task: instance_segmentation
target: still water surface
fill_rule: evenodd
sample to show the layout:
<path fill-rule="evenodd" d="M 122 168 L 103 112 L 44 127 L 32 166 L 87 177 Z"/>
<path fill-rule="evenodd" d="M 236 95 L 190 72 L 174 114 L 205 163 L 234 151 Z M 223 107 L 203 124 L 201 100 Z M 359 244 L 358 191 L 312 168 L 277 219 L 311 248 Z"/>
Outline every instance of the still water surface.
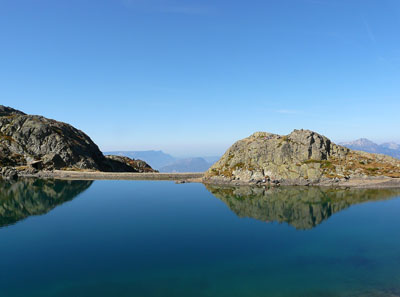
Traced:
<path fill-rule="evenodd" d="M 281 188 L 277 189 L 205 187 L 201 184 L 175 184 L 171 182 L 149 181 L 37 181 L 0 182 L 0 296 L 46 297 L 51 296 L 237 296 L 400 296 L 400 190 L 333 190 L 313 188 Z"/>

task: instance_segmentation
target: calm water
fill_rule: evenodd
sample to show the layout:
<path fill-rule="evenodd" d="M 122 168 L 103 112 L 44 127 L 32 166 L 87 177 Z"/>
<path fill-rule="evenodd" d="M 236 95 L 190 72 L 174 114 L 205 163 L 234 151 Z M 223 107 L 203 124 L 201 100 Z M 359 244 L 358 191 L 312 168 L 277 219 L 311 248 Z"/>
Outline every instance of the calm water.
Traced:
<path fill-rule="evenodd" d="M 171 182 L 143 181 L 25 181 L 11 184 L 0 182 L 0 296 L 78 296 L 250 296 L 400 296 L 400 190 L 323 190 L 316 188 L 283 188 L 266 190 L 259 188 L 226 188 L 206 187 L 201 184 L 175 184 Z"/>

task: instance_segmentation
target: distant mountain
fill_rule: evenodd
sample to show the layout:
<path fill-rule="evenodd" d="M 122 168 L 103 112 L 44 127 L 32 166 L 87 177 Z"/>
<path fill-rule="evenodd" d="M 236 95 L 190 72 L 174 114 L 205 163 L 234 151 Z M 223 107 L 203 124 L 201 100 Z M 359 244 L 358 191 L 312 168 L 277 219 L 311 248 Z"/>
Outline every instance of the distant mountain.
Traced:
<path fill-rule="evenodd" d="M 367 139 L 363 138 L 350 142 L 343 142 L 339 144 L 350 149 L 355 150 L 366 151 L 364 152 L 383 154 L 388 155 L 400 159 L 400 145 L 393 142 L 387 143 L 386 143 L 379 145 Z"/>
<path fill-rule="evenodd" d="M 163 167 L 158 171 L 163 172 L 205 172 L 212 164 L 208 162 L 203 158 L 198 157 L 196 158 L 191 158 L 179 159 L 177 160 L 173 163 L 169 165 Z"/>
<path fill-rule="evenodd" d="M 203 159 L 212 165 L 216 162 L 222 157 L 220 156 L 208 156 L 206 157 L 202 157 Z"/>
<path fill-rule="evenodd" d="M 176 161 L 176 160 L 177 159 L 172 156 L 161 151 L 150 150 L 148 151 L 120 151 L 106 152 L 103 154 L 107 155 L 111 155 L 124 156 L 135 159 L 139 159 L 144 161 L 150 165 L 153 168 L 157 170 L 172 163 Z"/>
<path fill-rule="evenodd" d="M 395 150 L 399 150 L 400 152 L 400 145 L 396 143 L 392 142 L 388 142 L 390 143 L 384 143 L 380 145 L 382 147 L 388 149 Z"/>
<path fill-rule="evenodd" d="M 105 152 L 104 155 L 109 155 L 126 156 L 130 158 L 142 160 L 149 164 L 152 168 L 160 171 L 161 172 L 204 172 L 217 161 L 219 160 L 219 156 L 196 157 L 190 158 L 180 158 L 174 157 L 161 151 L 150 150 L 148 151 L 121 151 Z"/>

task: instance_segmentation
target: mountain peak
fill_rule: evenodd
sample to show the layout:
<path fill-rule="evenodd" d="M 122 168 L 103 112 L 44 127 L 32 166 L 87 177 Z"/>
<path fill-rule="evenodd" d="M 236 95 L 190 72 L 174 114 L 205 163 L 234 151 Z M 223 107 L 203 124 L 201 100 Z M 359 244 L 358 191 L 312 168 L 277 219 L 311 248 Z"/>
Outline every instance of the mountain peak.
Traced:
<path fill-rule="evenodd" d="M 352 141 L 348 142 L 344 142 L 340 143 L 340 145 L 349 146 L 378 146 L 377 144 L 370 140 L 366 138 L 359 138 L 359 139 Z"/>
<path fill-rule="evenodd" d="M 341 143 L 339 144 L 351 149 L 362 151 L 370 153 L 375 153 L 384 154 L 392 157 L 399 158 L 400 158 L 400 145 L 396 143 L 392 142 L 390 142 L 379 145 L 365 138 L 361 138 L 354 141 Z"/>

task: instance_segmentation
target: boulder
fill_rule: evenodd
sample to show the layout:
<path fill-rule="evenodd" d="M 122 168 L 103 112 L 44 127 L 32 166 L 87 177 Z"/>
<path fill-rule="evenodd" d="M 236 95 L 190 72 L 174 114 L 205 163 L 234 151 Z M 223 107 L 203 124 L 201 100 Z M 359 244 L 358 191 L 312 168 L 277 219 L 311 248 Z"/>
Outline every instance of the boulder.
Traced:
<path fill-rule="evenodd" d="M 15 168 L 11 167 L 4 167 L 0 169 L 0 174 L 3 179 L 10 180 L 17 180 L 18 178 L 18 172 Z"/>

